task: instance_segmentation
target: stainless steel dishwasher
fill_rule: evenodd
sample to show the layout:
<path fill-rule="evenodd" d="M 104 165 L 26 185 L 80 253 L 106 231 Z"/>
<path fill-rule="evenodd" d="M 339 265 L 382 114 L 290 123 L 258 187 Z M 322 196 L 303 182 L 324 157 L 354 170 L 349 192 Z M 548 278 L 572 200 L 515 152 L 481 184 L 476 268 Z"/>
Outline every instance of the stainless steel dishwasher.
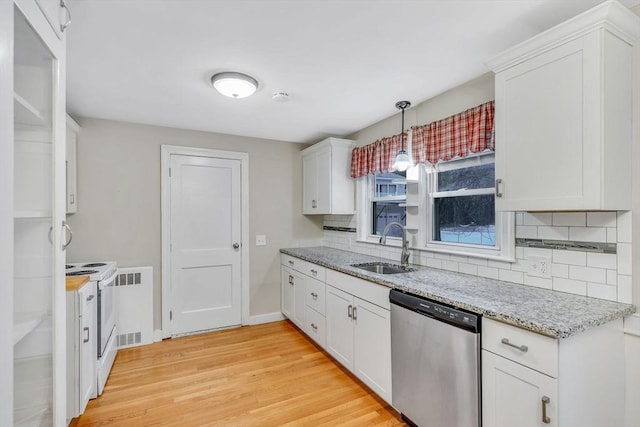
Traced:
<path fill-rule="evenodd" d="M 460 309 L 392 289 L 390 293 L 391 311 L 392 374 L 392 403 L 394 408 L 401 412 L 404 420 L 413 425 L 424 427 L 477 427 L 481 426 L 480 375 L 480 316 Z"/>

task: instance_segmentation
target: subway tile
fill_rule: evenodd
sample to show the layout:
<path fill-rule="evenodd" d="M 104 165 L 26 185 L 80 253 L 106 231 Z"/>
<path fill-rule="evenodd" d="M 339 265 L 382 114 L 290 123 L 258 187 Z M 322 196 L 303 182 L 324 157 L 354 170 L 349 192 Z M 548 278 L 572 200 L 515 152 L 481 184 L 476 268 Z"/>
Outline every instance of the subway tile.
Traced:
<path fill-rule="evenodd" d="M 513 263 L 511 263 L 510 269 L 514 271 L 518 271 L 525 272 L 529 269 L 529 262 L 526 260 L 517 260 L 517 262 Z"/>
<path fill-rule="evenodd" d="M 431 258 L 427 259 L 427 266 L 433 268 L 441 269 L 442 265 L 442 260 L 434 258 Z"/>
<path fill-rule="evenodd" d="M 617 213 L 617 242 L 622 243 L 632 243 L 632 211 L 622 211 Z"/>
<path fill-rule="evenodd" d="M 449 260 L 451 259 L 451 255 L 447 254 L 439 253 L 435 253 L 434 256 L 436 259 L 445 260 Z"/>
<path fill-rule="evenodd" d="M 470 264 L 481 266 L 487 266 L 488 264 L 488 260 L 486 259 L 471 257 L 469 257 L 468 262 Z"/>
<path fill-rule="evenodd" d="M 462 263 L 468 263 L 468 257 L 459 255 L 453 255 L 453 253 L 450 257 L 450 260 L 455 262 Z"/>
<path fill-rule="evenodd" d="M 441 269 L 451 271 L 458 272 L 459 270 L 459 264 L 456 262 L 449 261 L 445 260 L 442 260 L 441 267 Z"/>
<path fill-rule="evenodd" d="M 518 225 L 524 225 L 523 220 L 523 215 L 525 215 L 521 212 L 515 212 L 515 224 Z"/>
<path fill-rule="evenodd" d="M 512 269 L 511 268 L 511 263 L 509 262 L 498 261 L 492 260 L 488 260 L 488 266 L 491 267 L 508 270 Z"/>
<path fill-rule="evenodd" d="M 552 213 L 537 213 L 525 212 L 523 215 L 523 223 L 526 227 L 527 225 L 531 226 L 552 226 Z"/>
<path fill-rule="evenodd" d="M 524 275 L 522 272 L 500 269 L 499 270 L 499 274 L 498 279 L 502 281 L 510 282 L 520 284 L 524 284 Z"/>
<path fill-rule="evenodd" d="M 569 240 L 569 227 L 542 226 L 538 226 L 538 239 L 559 240 Z"/>
<path fill-rule="evenodd" d="M 617 301 L 617 290 L 616 286 L 612 286 L 604 284 L 594 283 L 588 282 L 587 287 L 587 296 L 597 298 L 613 301 Z"/>
<path fill-rule="evenodd" d="M 586 226 L 586 212 L 572 212 L 568 213 L 560 212 L 554 212 L 553 214 L 552 225 L 557 226 L 575 226 L 582 227 Z"/>
<path fill-rule="evenodd" d="M 569 277 L 569 265 L 552 263 L 552 277 L 567 278 Z"/>
<path fill-rule="evenodd" d="M 532 256 L 543 257 L 547 257 L 551 258 L 553 254 L 552 249 L 542 248 L 524 247 L 524 258 L 527 259 L 531 257 Z"/>
<path fill-rule="evenodd" d="M 566 264 L 584 266 L 586 266 L 586 252 L 563 250 L 553 250 L 553 263 Z"/>
<path fill-rule="evenodd" d="M 617 241 L 617 229 L 612 227 L 610 227 L 606 229 L 607 231 L 607 243 L 616 243 Z"/>
<path fill-rule="evenodd" d="M 617 271 L 615 270 L 607 270 L 607 284 L 610 285 L 616 286 L 617 284 Z"/>
<path fill-rule="evenodd" d="M 626 275 L 618 275 L 617 280 L 618 302 L 630 304 L 632 303 L 633 287 L 632 276 Z"/>
<path fill-rule="evenodd" d="M 586 253 L 587 257 L 587 267 L 601 268 L 606 269 L 617 269 L 617 259 L 616 254 L 592 253 Z"/>
<path fill-rule="evenodd" d="M 606 243 L 607 241 L 607 233 L 605 227 L 569 227 L 569 236 L 568 240 L 579 241 L 597 242 Z"/>
<path fill-rule="evenodd" d="M 587 267 L 577 266 L 569 266 L 569 278 L 575 280 L 586 281 L 584 282 L 606 283 L 606 270 L 598 268 Z"/>
<path fill-rule="evenodd" d="M 543 278 L 525 275 L 524 278 L 524 284 L 530 286 L 547 289 L 552 289 L 553 285 L 553 280 L 550 278 Z"/>
<path fill-rule="evenodd" d="M 485 277 L 493 279 L 498 280 L 499 276 L 499 269 L 496 268 L 483 266 L 479 265 L 478 268 L 478 276 Z"/>
<path fill-rule="evenodd" d="M 632 275 L 632 247 L 631 243 L 619 243 L 617 246 L 617 258 L 618 262 L 617 267 L 618 274 L 628 275 Z"/>
<path fill-rule="evenodd" d="M 616 212 L 587 212 L 587 227 L 616 227 Z"/>
<path fill-rule="evenodd" d="M 516 237 L 519 238 L 524 238 L 537 239 L 538 237 L 538 227 L 536 226 L 531 226 L 520 225 L 516 226 Z"/>
<path fill-rule="evenodd" d="M 587 290 L 587 283 L 583 281 L 573 280 L 572 279 L 554 278 L 553 281 L 553 289 L 557 291 L 565 292 L 580 295 L 586 296 Z"/>
<path fill-rule="evenodd" d="M 459 265 L 459 272 L 462 273 L 477 276 L 478 274 L 478 267 L 477 265 L 461 263 Z"/>

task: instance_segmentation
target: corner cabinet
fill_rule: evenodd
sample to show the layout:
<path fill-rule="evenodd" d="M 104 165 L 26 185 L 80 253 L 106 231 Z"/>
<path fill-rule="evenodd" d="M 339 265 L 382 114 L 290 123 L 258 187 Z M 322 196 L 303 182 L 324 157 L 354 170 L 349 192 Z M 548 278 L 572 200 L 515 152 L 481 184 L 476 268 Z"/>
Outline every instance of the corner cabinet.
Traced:
<path fill-rule="evenodd" d="M 564 339 L 551 338 L 485 318 L 482 320 L 482 407 L 483 427 L 595 427 L 623 425 L 624 405 L 624 339 L 621 319 L 603 325 Z"/>
<path fill-rule="evenodd" d="M 640 18 L 618 2 L 605 2 L 600 5 L 525 42 L 518 45 L 489 61 L 488 66 L 495 72 L 496 208 L 501 211 L 591 210 L 631 210 L 631 167 L 632 125 L 633 45 L 640 35 Z"/>
<path fill-rule="evenodd" d="M 65 35 L 55 31 L 49 20 L 53 16 L 57 22 L 60 11 L 60 1 L 45 14 L 40 2 L 33 0 L 0 1 L 0 53 L 0 99 L 0 193 L 4 196 L 0 211 L 0 317 L 0 425 L 12 426 L 33 425 L 66 426 L 66 372 L 65 249 L 70 237 L 65 221 L 65 54 Z"/>
<path fill-rule="evenodd" d="M 350 175 L 350 169 L 351 153 L 355 145 L 353 141 L 335 138 L 328 138 L 302 151 L 303 187 L 303 214 L 355 214 L 355 184 Z"/>

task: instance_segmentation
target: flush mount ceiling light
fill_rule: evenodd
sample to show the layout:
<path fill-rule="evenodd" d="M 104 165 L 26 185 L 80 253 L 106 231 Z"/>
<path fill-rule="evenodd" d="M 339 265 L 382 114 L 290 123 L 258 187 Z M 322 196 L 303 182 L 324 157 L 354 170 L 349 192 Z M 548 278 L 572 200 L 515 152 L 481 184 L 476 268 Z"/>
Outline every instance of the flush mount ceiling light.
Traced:
<path fill-rule="evenodd" d="M 234 72 L 222 72 L 213 75 L 211 78 L 211 83 L 218 92 L 225 96 L 236 99 L 250 96 L 257 90 L 258 86 L 257 80 L 250 76 L 242 73 Z"/>
<path fill-rule="evenodd" d="M 413 166 L 411 159 L 404 147 L 404 115 L 405 109 L 410 107 L 411 103 L 408 101 L 400 101 L 395 104 L 396 108 L 401 109 L 402 111 L 402 118 L 401 139 L 402 143 L 401 148 L 396 157 L 393 165 L 393 169 L 401 172 L 406 171 L 409 167 Z"/>

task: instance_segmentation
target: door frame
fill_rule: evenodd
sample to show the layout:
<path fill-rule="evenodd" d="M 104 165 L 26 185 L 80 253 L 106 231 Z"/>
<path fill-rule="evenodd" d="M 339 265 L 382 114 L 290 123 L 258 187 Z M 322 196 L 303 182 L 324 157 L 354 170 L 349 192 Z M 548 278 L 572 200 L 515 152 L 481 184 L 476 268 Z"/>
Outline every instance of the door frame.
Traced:
<path fill-rule="evenodd" d="M 169 145 L 162 144 L 161 149 L 161 221 L 162 275 L 161 279 L 162 287 L 162 339 L 172 337 L 170 325 L 171 281 L 172 274 L 171 267 L 170 234 L 170 208 L 171 204 L 169 172 L 171 155 L 178 155 L 236 160 L 240 160 L 241 192 L 241 245 L 242 249 L 241 255 L 241 324 L 246 325 L 250 323 L 249 309 L 250 305 L 249 254 L 249 153 L 181 146 Z"/>

